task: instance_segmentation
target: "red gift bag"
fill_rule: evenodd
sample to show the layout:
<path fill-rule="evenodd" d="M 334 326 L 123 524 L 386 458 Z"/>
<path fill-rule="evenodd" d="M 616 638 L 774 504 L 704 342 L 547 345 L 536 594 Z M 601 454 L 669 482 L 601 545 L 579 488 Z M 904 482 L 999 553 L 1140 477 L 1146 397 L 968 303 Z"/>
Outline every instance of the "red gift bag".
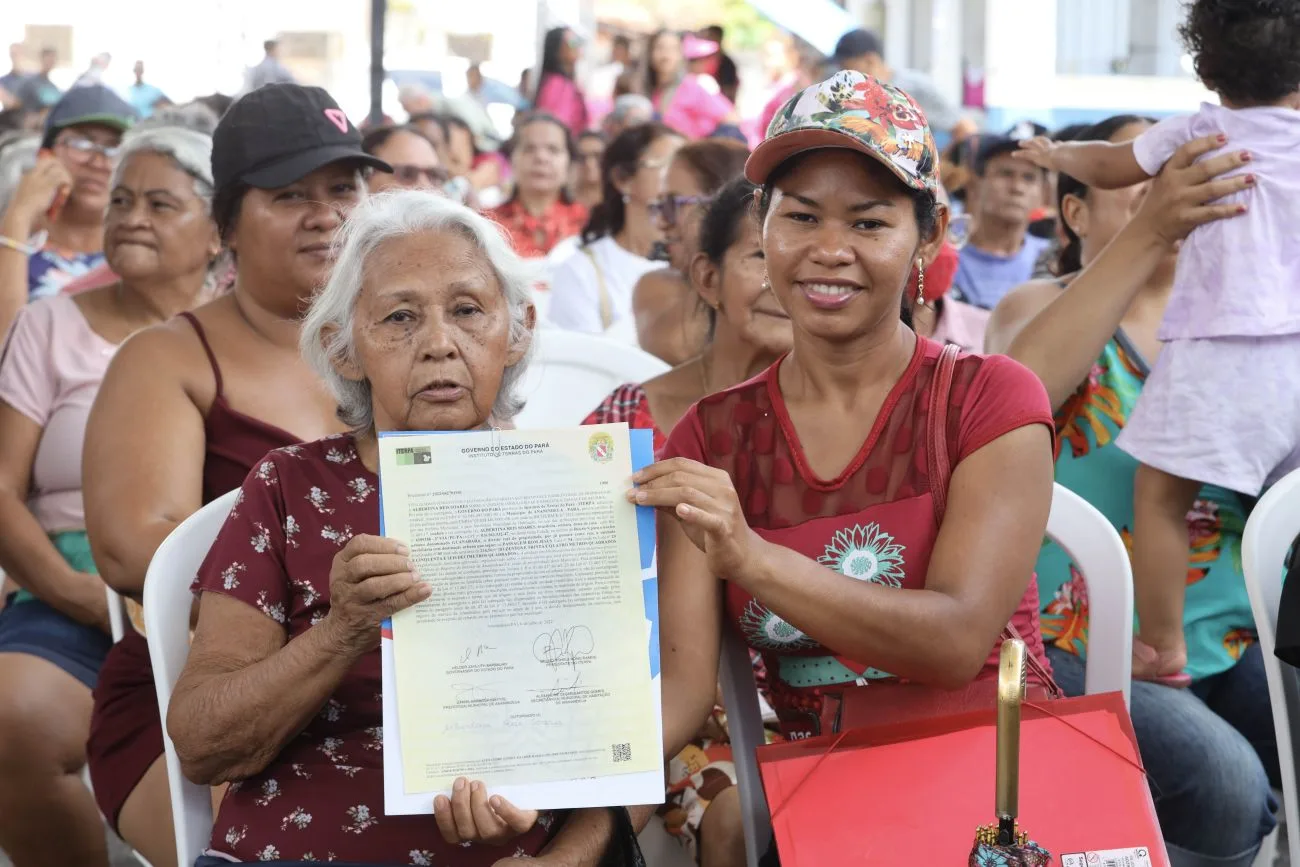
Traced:
<path fill-rule="evenodd" d="M 835 735 L 759 748 L 757 757 L 770 809 L 782 867 L 848 867 L 852 865 L 966 865 L 977 826 L 993 821 L 997 714 L 992 708 L 942 717 L 852 729 Z M 1106 850 L 1146 850 L 1152 867 L 1170 867 L 1129 717 L 1119 692 L 1023 705 L 1020 748 L 1020 826 L 1059 862 L 1067 855 Z"/>

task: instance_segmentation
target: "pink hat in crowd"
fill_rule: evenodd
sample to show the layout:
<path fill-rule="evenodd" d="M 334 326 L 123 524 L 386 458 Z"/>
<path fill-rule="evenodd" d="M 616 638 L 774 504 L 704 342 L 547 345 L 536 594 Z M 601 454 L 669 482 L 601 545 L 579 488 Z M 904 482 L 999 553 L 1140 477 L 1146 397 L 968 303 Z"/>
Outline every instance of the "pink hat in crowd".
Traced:
<path fill-rule="evenodd" d="M 712 56 L 720 51 L 720 46 L 718 42 L 707 40 L 693 34 L 689 33 L 682 37 L 682 48 L 683 56 L 688 60 L 698 60 Z"/>

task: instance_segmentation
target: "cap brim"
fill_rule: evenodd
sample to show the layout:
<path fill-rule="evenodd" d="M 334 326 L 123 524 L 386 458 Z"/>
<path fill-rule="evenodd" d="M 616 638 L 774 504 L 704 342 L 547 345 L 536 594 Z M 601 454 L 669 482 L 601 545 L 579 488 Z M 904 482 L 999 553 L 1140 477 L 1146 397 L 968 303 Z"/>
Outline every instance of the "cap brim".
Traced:
<path fill-rule="evenodd" d="M 92 114 L 65 119 L 61 119 L 49 128 L 51 132 L 65 129 L 76 126 L 97 125 L 104 126 L 124 132 L 130 128 L 134 123 L 133 119 L 111 114 Z"/>
<path fill-rule="evenodd" d="M 774 170 L 787 160 L 799 154 L 814 150 L 831 149 L 843 149 L 857 152 L 872 158 L 884 166 L 910 189 L 919 190 L 923 188 L 914 177 L 908 175 L 892 162 L 851 135 L 827 129 L 803 129 L 783 133 L 765 140 L 756 147 L 745 164 L 745 178 L 754 184 L 763 187 Z"/>
<path fill-rule="evenodd" d="M 250 186 L 262 189 L 274 189 L 295 183 L 318 169 L 334 163 L 348 161 L 371 167 L 378 171 L 392 173 L 393 169 L 389 164 L 352 146 L 346 145 L 335 145 L 315 148 L 297 153 L 273 163 L 243 174 L 238 179 Z"/>

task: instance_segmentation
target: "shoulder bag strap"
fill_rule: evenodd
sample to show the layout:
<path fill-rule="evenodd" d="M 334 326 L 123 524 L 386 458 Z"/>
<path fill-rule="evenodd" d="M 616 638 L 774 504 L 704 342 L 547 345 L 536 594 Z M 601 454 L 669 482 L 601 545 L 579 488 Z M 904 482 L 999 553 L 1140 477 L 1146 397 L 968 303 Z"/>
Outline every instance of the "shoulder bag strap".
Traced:
<path fill-rule="evenodd" d="M 948 451 L 947 432 L 947 419 L 951 387 L 959 350 L 954 344 L 947 344 L 942 349 L 931 386 L 930 398 L 927 416 L 926 443 L 929 479 L 936 522 L 941 524 L 945 512 L 948 483 L 951 473 L 951 459 Z"/>
<path fill-rule="evenodd" d="M 595 273 L 597 285 L 598 303 L 602 327 L 602 331 L 608 330 L 613 323 L 612 299 L 609 292 L 603 272 L 590 246 L 584 245 L 581 249 L 591 263 Z"/>
<path fill-rule="evenodd" d="M 931 390 L 927 424 L 926 444 L 932 499 L 936 521 L 941 526 L 946 507 L 947 488 L 951 477 L 951 460 L 948 448 L 947 420 L 952 381 L 959 350 L 954 344 L 944 346 L 938 362 Z M 1026 656 L 1027 666 L 1055 699 L 1063 693 L 1051 675 L 1033 654 L 1029 652 Z M 1002 640 L 1013 639 L 1024 640 L 1014 626 L 1009 622 L 1001 635 Z"/>

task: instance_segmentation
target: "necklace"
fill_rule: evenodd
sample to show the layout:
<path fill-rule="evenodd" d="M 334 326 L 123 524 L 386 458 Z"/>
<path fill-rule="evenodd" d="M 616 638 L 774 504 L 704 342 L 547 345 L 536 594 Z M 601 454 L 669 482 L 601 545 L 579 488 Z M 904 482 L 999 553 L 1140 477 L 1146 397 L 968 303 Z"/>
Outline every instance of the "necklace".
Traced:
<path fill-rule="evenodd" d="M 699 359 L 700 363 L 699 365 L 701 377 L 701 383 L 703 390 L 702 397 L 712 393 L 709 386 L 709 358 L 707 353 L 701 355 Z"/>

